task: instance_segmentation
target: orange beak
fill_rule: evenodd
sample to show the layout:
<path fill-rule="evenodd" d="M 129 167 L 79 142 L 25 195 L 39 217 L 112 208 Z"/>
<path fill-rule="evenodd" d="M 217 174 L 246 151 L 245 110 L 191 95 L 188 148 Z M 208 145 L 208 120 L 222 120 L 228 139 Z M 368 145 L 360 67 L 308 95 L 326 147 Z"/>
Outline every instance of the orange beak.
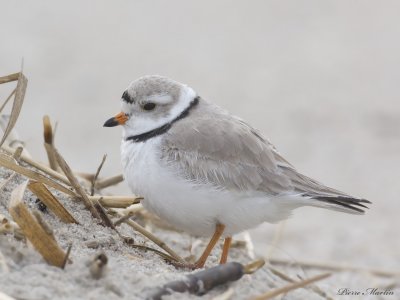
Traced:
<path fill-rule="evenodd" d="M 124 125 L 128 119 L 128 117 L 125 113 L 121 112 L 115 116 L 109 119 L 105 122 L 103 126 L 106 127 L 112 127 L 120 125 Z"/>

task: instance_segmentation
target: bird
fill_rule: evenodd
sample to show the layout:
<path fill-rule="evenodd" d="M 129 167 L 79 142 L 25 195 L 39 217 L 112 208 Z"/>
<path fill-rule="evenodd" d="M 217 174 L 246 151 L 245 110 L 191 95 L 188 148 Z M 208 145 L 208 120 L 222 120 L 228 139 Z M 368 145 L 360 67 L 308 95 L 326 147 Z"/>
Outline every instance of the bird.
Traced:
<path fill-rule="evenodd" d="M 106 121 L 104 127 L 122 126 L 121 159 L 125 179 L 133 193 L 143 196 L 142 205 L 148 210 L 177 228 L 195 236 L 212 237 L 200 258 L 190 266 L 194 269 L 204 267 L 208 257 L 219 240 L 224 238 L 220 264 L 226 263 L 233 235 L 255 227 L 263 222 L 275 223 L 288 218 L 294 209 L 305 206 L 311 206 L 355 214 L 363 214 L 371 202 L 365 199 L 354 197 L 338 190 L 329 187 L 297 171 L 260 132 L 238 117 L 234 116 L 224 109 L 204 99 L 191 87 L 166 77 L 155 75 L 146 75 L 132 82 L 121 96 L 121 112 Z"/>

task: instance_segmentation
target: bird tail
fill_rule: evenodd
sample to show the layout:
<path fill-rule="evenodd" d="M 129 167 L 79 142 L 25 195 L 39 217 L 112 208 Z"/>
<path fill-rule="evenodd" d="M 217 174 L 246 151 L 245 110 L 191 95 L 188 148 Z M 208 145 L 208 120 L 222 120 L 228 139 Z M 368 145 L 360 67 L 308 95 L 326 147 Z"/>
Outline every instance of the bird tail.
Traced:
<path fill-rule="evenodd" d="M 350 196 L 334 195 L 317 195 L 303 194 L 303 197 L 306 197 L 314 201 L 309 202 L 308 205 L 313 206 L 324 208 L 337 211 L 354 214 L 364 214 L 366 209 L 369 207 L 364 204 L 371 204 L 371 202 L 365 199 L 354 198 Z"/>

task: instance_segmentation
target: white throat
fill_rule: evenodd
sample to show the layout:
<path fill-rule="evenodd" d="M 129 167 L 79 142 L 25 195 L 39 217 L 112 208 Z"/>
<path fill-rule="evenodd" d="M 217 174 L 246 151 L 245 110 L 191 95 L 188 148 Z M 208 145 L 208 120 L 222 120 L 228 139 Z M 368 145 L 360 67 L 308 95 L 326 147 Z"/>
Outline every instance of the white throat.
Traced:
<path fill-rule="evenodd" d="M 189 107 L 191 102 L 196 96 L 196 92 L 191 88 L 183 84 L 181 91 L 178 102 L 176 104 L 172 109 L 168 115 L 163 118 L 156 120 L 150 118 L 136 117 L 132 117 L 132 118 L 127 125 L 123 127 L 123 137 L 124 139 L 130 136 L 139 135 L 148 132 L 164 125 L 172 121 L 180 115 L 183 111 Z"/>

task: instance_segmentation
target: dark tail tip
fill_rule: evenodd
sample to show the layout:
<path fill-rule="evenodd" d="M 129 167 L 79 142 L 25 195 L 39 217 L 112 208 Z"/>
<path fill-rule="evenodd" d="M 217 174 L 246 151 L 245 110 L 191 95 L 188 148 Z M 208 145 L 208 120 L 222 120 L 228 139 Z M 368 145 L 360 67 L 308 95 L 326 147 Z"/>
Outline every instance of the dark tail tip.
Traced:
<path fill-rule="evenodd" d="M 333 204 L 339 206 L 337 207 L 341 207 L 349 209 L 355 212 L 362 213 L 366 212 L 365 211 L 364 209 L 369 209 L 369 207 L 363 204 L 371 204 L 373 203 L 365 199 L 361 199 L 355 198 L 348 196 L 336 196 L 314 195 L 307 195 L 309 196 L 313 199 L 327 203 Z"/>

